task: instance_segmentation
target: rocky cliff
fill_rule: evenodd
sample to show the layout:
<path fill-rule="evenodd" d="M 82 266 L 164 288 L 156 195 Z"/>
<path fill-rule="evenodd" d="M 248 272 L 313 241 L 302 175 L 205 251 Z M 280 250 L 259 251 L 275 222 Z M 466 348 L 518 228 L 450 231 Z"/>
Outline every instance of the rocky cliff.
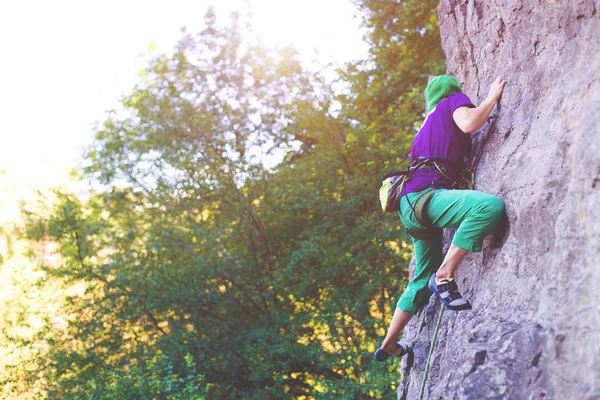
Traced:
<path fill-rule="evenodd" d="M 448 73 L 457 77 L 474 102 L 482 101 L 497 74 L 509 80 L 501 103 L 500 117 L 488 140 L 478 169 L 477 188 L 499 196 L 505 201 L 510 227 L 499 248 L 491 248 L 488 242 L 483 252 L 470 255 L 460 266 L 457 279 L 464 295 L 472 302 L 474 309 L 457 313 L 445 310 L 424 399 L 570 399 L 583 400 L 600 399 L 600 20 L 600 2 L 596 0 L 443 0 L 438 8 L 443 47 L 448 60 Z M 417 399 L 440 303 L 432 297 L 428 308 L 410 322 L 402 339 L 414 345 L 414 356 L 402 360 L 402 380 L 397 393 L 400 399 Z"/>

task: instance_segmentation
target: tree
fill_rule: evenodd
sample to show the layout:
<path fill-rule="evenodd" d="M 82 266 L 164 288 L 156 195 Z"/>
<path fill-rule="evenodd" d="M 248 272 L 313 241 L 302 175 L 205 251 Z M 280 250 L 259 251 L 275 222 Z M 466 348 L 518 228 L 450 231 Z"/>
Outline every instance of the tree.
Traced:
<path fill-rule="evenodd" d="M 376 198 L 380 172 L 402 163 L 421 113 L 424 77 L 444 64 L 434 49 L 436 21 L 432 3 L 406 2 L 380 12 L 378 2 L 357 2 L 369 30 L 370 58 L 339 71 L 345 91 L 339 95 L 318 76 L 304 72 L 293 49 L 270 50 L 241 39 L 242 20 L 234 15 L 229 26 L 219 26 L 212 10 L 205 17 L 206 30 L 196 35 L 185 32 L 172 53 L 154 58 L 140 82 L 123 101 L 123 109 L 111 113 L 97 131 L 95 141 L 86 154 L 85 174 L 97 187 L 84 202 L 72 194 L 57 192 L 58 201 L 47 218 L 28 213 L 28 236 L 33 240 L 50 239 L 59 243 L 64 263 L 48 272 L 69 284 L 81 284 L 85 289 L 68 300 L 65 310 L 70 317 L 66 328 L 49 327 L 45 332 L 51 355 L 42 361 L 51 393 L 62 398 L 113 392 L 143 397 L 154 391 L 165 398 L 207 387 L 209 398 L 381 398 L 397 378 L 389 373 L 392 365 L 373 365 L 371 355 L 393 309 L 392 300 L 405 280 L 410 248 L 399 226 L 381 213 Z"/>

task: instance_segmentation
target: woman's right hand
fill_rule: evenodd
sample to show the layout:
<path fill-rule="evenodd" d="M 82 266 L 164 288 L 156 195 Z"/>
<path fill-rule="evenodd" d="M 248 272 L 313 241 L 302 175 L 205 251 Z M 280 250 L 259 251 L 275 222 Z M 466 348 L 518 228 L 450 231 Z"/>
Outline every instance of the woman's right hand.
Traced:
<path fill-rule="evenodd" d="M 499 76 L 498 76 L 494 82 L 491 85 L 488 97 L 491 100 L 495 102 L 499 101 L 500 98 L 502 94 L 506 81 Z"/>

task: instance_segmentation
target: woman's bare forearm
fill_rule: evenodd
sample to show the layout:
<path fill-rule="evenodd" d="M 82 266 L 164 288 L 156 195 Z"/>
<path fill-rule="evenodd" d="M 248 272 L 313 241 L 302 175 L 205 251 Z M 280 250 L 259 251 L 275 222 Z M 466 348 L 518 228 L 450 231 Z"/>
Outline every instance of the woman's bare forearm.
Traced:
<path fill-rule="evenodd" d="M 483 126 L 487 120 L 494 108 L 497 102 L 497 100 L 488 96 L 478 107 L 474 108 L 467 108 L 467 122 L 470 129 L 467 133 L 471 133 L 477 130 Z"/>
<path fill-rule="evenodd" d="M 491 85 L 489 94 L 481 104 L 475 108 L 461 107 L 454 111 L 453 118 L 458 127 L 465 133 L 469 134 L 481 128 L 493 110 L 500 98 L 506 81 L 499 77 Z"/>

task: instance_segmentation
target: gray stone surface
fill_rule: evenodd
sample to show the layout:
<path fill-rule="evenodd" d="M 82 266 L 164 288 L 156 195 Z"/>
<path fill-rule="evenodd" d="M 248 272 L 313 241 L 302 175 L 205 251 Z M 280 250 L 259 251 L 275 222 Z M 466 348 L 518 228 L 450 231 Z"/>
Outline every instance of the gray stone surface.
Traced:
<path fill-rule="evenodd" d="M 458 283 L 474 306 L 473 311 L 445 312 L 424 399 L 566 399 L 583 400 L 600 399 L 600 19 L 600 1 L 586 0 L 514 0 L 476 1 L 442 0 L 439 11 L 443 47 L 448 59 L 448 73 L 455 75 L 475 103 L 484 99 L 494 78 L 499 74 L 508 80 L 497 125 L 486 145 L 484 154 L 478 169 L 477 188 L 499 196 L 506 202 L 509 230 L 500 248 L 490 248 L 488 238 L 484 251 L 465 258 L 458 272 Z M 412 320 L 403 337 L 414 346 L 414 357 L 403 360 L 402 378 L 398 391 L 399 399 L 417 399 L 439 305 L 432 297 L 429 308 Z"/>

